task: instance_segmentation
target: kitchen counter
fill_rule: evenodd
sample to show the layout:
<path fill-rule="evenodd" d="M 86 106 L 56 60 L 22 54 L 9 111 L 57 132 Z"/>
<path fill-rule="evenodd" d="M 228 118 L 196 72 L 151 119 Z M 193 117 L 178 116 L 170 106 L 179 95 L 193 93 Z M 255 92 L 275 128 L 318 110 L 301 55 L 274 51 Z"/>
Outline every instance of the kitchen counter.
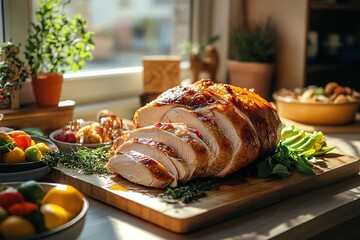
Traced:
<path fill-rule="evenodd" d="M 359 224 L 360 220 L 360 175 L 355 177 L 302 195 L 234 218 L 188 234 L 177 234 L 154 225 L 118 209 L 102 203 L 93 199 L 89 199 L 90 207 L 84 228 L 79 239 L 164 239 L 266 239 L 270 238 L 279 239 L 340 239 L 357 239 L 360 234 Z M 353 156 L 360 156 L 360 133 L 355 134 L 333 134 L 327 135 L 328 145 L 335 145 L 340 151 Z"/>

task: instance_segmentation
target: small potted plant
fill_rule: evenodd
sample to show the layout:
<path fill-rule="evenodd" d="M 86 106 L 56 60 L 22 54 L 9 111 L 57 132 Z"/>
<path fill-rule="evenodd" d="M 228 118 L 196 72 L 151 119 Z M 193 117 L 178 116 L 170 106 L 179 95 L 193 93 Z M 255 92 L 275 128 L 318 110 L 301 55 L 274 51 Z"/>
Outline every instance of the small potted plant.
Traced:
<path fill-rule="evenodd" d="M 14 109 L 19 108 L 20 103 L 19 96 L 19 90 L 23 82 L 30 76 L 29 72 L 24 63 L 19 57 L 19 48 L 20 47 L 9 41 L 0 44 L 0 56 L 1 60 L 0 65 L 0 109 Z"/>
<path fill-rule="evenodd" d="M 269 97 L 270 82 L 274 71 L 276 40 L 276 34 L 273 22 L 269 19 L 265 24 L 255 24 L 251 30 L 243 27 L 233 33 L 231 37 L 230 59 L 228 63 L 229 80 L 230 84 L 246 88 L 254 88 L 262 97 L 267 98 Z"/>
<path fill-rule="evenodd" d="M 32 84 L 36 101 L 39 106 L 52 106 L 57 105 L 60 99 L 63 79 L 63 74 L 66 70 L 75 71 L 80 70 L 85 64 L 87 60 L 92 60 L 93 57 L 91 51 L 94 47 L 92 39 L 93 32 L 87 31 L 86 20 L 79 14 L 72 16 L 68 16 L 64 11 L 64 7 L 72 1 L 70 0 L 65 1 L 57 0 L 37 0 L 39 8 L 36 12 L 36 22 L 33 22 L 29 31 L 29 36 L 26 42 L 25 49 L 25 57 L 28 62 L 32 76 Z"/>

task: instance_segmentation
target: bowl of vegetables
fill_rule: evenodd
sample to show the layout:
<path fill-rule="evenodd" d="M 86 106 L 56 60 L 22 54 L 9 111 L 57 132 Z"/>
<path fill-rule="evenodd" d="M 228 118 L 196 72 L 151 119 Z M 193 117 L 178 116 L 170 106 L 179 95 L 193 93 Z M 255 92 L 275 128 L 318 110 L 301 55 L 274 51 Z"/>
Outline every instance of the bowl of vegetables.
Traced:
<path fill-rule="evenodd" d="M 11 239 L 76 239 L 80 234 L 83 228 L 89 207 L 88 201 L 80 191 L 70 185 L 62 184 L 38 182 L 31 180 L 30 181 L 6 183 L 0 185 L 0 239 Z"/>
<path fill-rule="evenodd" d="M 21 181 L 32 180 L 30 179 L 39 180 L 48 173 L 50 169 L 43 160 L 44 155 L 52 151 L 58 151 L 57 146 L 48 139 L 42 138 L 43 137 L 32 136 L 21 130 L 14 130 L 7 132 L 0 132 L 0 182 Z"/>
<path fill-rule="evenodd" d="M 357 91 L 348 87 L 344 87 L 334 82 L 330 82 L 325 87 L 309 86 L 306 88 L 299 88 L 292 90 L 285 89 L 283 88 L 273 93 L 273 96 L 279 116 L 300 123 L 306 124 L 330 126 L 352 124 L 356 119 L 356 115 L 359 110 L 360 96 Z"/>
<path fill-rule="evenodd" d="M 75 150 L 80 147 L 95 148 L 101 147 L 105 150 L 110 149 L 114 140 L 128 131 L 134 128 L 132 121 L 120 118 L 108 110 L 102 110 L 97 115 L 97 121 L 88 121 L 81 119 L 73 119 L 60 129 L 55 130 L 49 134 L 50 140 L 55 143 L 60 150 L 65 151 Z"/>
<path fill-rule="evenodd" d="M 58 129 L 50 133 L 49 137 L 51 141 L 55 143 L 58 148 L 63 151 L 69 151 L 73 150 L 76 151 L 78 147 L 79 148 L 83 147 L 92 148 L 97 148 L 101 147 L 107 150 L 111 147 L 112 143 L 111 141 L 107 142 L 102 142 L 102 140 L 96 143 L 94 142 L 88 142 L 82 143 L 78 141 L 76 141 L 75 134 L 77 133 L 67 131 L 67 130 L 62 129 Z"/>

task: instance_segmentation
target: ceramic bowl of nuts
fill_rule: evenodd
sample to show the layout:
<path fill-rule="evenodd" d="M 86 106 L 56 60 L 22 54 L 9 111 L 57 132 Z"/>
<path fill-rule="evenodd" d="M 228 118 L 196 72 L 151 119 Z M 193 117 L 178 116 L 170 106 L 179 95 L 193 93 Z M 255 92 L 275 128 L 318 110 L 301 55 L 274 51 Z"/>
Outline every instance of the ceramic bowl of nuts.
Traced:
<path fill-rule="evenodd" d="M 336 125 L 345 125 L 353 123 L 355 121 L 357 112 L 359 111 L 360 95 L 356 90 L 351 88 L 342 86 L 335 82 L 329 82 L 325 87 L 313 86 L 309 86 L 305 88 L 298 88 L 291 90 L 283 88 L 273 93 L 273 96 L 279 116 L 302 124 L 319 125 L 329 126 Z"/>

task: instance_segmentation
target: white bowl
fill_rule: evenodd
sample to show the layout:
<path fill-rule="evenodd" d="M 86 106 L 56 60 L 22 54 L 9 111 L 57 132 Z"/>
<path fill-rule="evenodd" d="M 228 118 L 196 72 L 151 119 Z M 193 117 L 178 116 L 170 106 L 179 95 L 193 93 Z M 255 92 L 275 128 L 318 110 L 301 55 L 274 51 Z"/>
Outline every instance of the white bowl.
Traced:
<path fill-rule="evenodd" d="M 60 141 L 54 138 L 57 134 L 61 133 L 62 129 L 58 129 L 50 133 L 49 138 L 50 138 L 52 142 L 54 142 L 59 149 L 63 151 L 68 151 L 72 150 L 76 151 L 76 149 L 81 147 L 94 148 L 104 147 L 104 150 L 107 150 L 111 148 L 112 142 L 101 143 L 91 144 L 70 143 L 66 142 Z"/>
<path fill-rule="evenodd" d="M 89 207 L 89 203 L 85 197 L 83 197 L 83 206 L 81 212 L 76 216 L 68 222 L 60 226 L 50 230 L 40 233 L 34 235 L 27 238 L 22 238 L 22 240 L 36 240 L 40 239 L 47 240 L 54 240 L 73 239 L 77 239 L 83 229 L 85 223 L 86 215 L 88 211 Z M 45 191 L 62 184 L 38 182 L 43 186 Z M 18 187 L 22 182 L 10 182 L 1 184 L 9 186 Z"/>

